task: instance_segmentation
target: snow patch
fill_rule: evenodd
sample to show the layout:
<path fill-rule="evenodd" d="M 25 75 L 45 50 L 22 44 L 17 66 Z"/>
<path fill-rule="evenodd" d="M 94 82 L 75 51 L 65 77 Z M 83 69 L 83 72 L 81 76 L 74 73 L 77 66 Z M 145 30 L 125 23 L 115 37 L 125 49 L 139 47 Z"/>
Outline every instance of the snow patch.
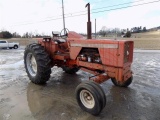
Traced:
<path fill-rule="evenodd" d="M 15 63 L 9 64 L 4 64 L 0 65 L 0 69 L 7 68 L 13 69 L 14 68 L 18 68 L 24 64 L 24 61 L 23 63 L 24 60 L 21 60 Z"/>
<path fill-rule="evenodd" d="M 6 60 L 4 59 L 0 59 L 0 65 L 7 63 L 6 62 Z"/>

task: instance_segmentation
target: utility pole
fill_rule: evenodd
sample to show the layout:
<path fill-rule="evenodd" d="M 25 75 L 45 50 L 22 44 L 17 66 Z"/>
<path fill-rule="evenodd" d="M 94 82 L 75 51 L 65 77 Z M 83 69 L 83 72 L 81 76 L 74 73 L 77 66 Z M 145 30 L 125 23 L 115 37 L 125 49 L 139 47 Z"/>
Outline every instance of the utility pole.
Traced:
<path fill-rule="evenodd" d="M 115 41 L 117 37 L 117 32 L 115 27 Z"/>
<path fill-rule="evenodd" d="M 62 12 L 63 20 L 63 24 L 64 34 L 65 36 L 65 23 L 64 10 L 64 5 L 63 0 L 62 1 Z"/>
<path fill-rule="evenodd" d="M 95 20 L 95 40 L 96 38 L 96 18 Z"/>

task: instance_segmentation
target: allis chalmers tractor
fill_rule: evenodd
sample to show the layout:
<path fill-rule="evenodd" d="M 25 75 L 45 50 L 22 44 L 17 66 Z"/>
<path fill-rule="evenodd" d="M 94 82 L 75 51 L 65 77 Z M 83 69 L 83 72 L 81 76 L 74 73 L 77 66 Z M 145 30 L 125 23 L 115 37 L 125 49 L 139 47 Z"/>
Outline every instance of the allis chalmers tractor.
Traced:
<path fill-rule="evenodd" d="M 103 90 L 99 84 L 107 80 L 111 80 L 115 86 L 126 87 L 130 85 L 132 81 L 133 77 L 132 76 L 131 65 L 133 57 L 133 41 L 119 40 L 109 40 L 95 39 L 91 39 L 91 31 L 90 20 L 88 23 L 88 34 L 87 39 L 80 35 L 75 32 L 67 31 L 67 29 L 64 29 L 66 38 L 62 39 L 65 35 L 57 34 L 53 33 L 53 37 L 44 38 L 42 39 L 38 39 L 38 43 L 31 44 L 26 47 L 24 54 L 24 60 L 25 68 L 29 78 L 33 83 L 38 84 L 44 84 L 49 80 L 51 72 L 51 68 L 54 66 L 61 67 L 63 71 L 69 74 L 75 74 L 79 69 L 88 72 L 94 75 L 88 79 L 90 81 L 83 82 L 79 85 L 77 87 L 75 91 L 77 101 L 81 109 L 94 115 L 98 115 L 106 105 L 106 98 L 105 94 Z"/>

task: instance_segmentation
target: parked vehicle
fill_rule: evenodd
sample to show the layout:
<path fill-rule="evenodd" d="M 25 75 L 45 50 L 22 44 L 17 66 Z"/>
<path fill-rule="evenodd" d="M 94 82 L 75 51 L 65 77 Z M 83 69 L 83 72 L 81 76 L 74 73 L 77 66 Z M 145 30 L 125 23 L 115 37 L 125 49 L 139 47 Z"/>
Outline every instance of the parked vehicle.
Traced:
<path fill-rule="evenodd" d="M 19 47 L 19 43 L 11 42 L 13 43 L 8 43 L 8 41 L 4 40 L 0 40 L 0 48 L 6 48 L 13 49 L 11 48 L 18 49 Z"/>

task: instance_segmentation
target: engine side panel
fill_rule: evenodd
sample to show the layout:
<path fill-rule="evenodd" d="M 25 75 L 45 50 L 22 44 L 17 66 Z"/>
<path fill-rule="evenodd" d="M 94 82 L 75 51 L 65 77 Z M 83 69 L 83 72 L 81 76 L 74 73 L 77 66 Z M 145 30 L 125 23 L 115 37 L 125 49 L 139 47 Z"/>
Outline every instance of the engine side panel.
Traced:
<path fill-rule="evenodd" d="M 102 64 L 104 65 L 113 66 L 117 66 L 118 62 L 118 58 L 117 53 L 117 51 L 118 53 L 117 48 L 98 48 L 101 60 L 102 60 Z"/>
<path fill-rule="evenodd" d="M 89 39 L 87 40 L 71 39 L 69 39 L 70 45 L 70 53 L 71 59 L 74 59 L 75 60 L 78 56 L 82 48 L 97 49 L 99 50 L 100 57 L 102 62 L 102 64 L 112 66 L 116 66 L 117 64 L 117 51 L 119 46 L 118 41 L 110 40 L 92 40 L 94 39 L 90 40 Z"/>
<path fill-rule="evenodd" d="M 78 47 L 74 46 L 76 47 L 72 46 L 74 47 L 70 47 L 70 59 L 75 60 L 79 54 L 82 48 L 83 47 Z"/>

